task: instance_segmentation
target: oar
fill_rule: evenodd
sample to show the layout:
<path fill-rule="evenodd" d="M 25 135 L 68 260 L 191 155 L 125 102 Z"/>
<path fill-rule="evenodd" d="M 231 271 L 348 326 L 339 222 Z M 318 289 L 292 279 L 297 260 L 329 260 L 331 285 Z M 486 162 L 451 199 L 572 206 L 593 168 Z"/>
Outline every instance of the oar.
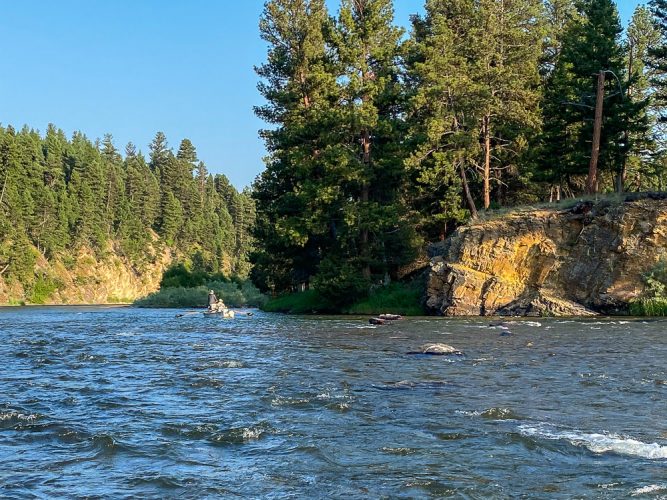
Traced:
<path fill-rule="evenodd" d="M 198 314 L 202 311 L 186 311 L 188 312 L 176 314 L 176 317 L 179 318 L 187 315 Z"/>
<path fill-rule="evenodd" d="M 254 313 L 253 312 L 249 312 L 235 311 L 235 314 L 238 315 L 246 316 L 250 317 L 254 315 Z"/>

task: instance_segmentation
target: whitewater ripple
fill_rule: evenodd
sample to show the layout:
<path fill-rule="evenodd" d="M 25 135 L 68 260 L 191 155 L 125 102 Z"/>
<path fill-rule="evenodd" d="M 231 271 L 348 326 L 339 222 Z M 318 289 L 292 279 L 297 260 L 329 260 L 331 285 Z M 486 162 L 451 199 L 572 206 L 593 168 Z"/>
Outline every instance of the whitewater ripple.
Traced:
<path fill-rule="evenodd" d="M 543 425 L 532 426 L 523 424 L 519 429 L 522 436 L 552 440 L 564 440 L 575 446 L 586 448 L 594 453 L 613 453 L 621 455 L 640 457 L 653 460 L 662 459 L 667 459 L 667 446 L 656 443 L 646 443 L 630 437 L 625 437 L 614 434 L 588 433 L 576 430 L 570 431 L 559 431 Z"/>

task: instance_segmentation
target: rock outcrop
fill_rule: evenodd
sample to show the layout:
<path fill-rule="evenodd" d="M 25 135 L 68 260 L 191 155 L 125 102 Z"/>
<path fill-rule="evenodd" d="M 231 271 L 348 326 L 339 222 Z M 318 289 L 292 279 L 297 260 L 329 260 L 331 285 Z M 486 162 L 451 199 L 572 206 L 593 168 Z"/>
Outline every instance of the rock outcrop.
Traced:
<path fill-rule="evenodd" d="M 540 209 L 510 213 L 491 220 L 475 221 L 459 229 L 435 250 L 436 255 L 431 259 L 427 290 L 427 306 L 433 313 L 450 316 L 471 315 L 586 315 L 622 312 L 630 301 L 639 295 L 643 288 L 642 275 L 667 256 L 667 202 L 662 195 L 649 195 L 645 198 L 615 202 L 581 202 L 567 210 Z"/>
<path fill-rule="evenodd" d="M 43 304 L 95 304 L 128 303 L 148 295 L 158 289 L 164 272 L 174 260 L 174 254 L 167 248 L 161 248 L 158 253 L 152 246 L 145 250 L 152 257 L 138 268 L 119 254 L 113 252 L 111 244 L 104 257 L 97 255 L 88 248 L 82 248 L 75 254 L 69 255 L 67 259 L 63 258 L 48 260 L 40 254 L 35 267 L 36 275 L 48 276 L 51 282 L 58 284 L 36 303 Z M 35 303 L 30 294 L 18 282 L 8 282 L 0 277 L 0 304 Z"/>

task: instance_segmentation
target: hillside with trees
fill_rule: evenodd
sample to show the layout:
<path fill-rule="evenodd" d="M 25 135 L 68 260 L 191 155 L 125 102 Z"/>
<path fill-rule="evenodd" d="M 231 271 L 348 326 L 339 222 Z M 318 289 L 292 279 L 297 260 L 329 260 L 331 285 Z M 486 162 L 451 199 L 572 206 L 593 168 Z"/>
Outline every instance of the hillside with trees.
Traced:
<path fill-rule="evenodd" d="M 5 302 L 48 302 L 58 295 L 60 289 L 90 286 L 93 290 L 88 296 L 78 296 L 70 290 L 58 300 L 71 302 L 126 300 L 137 298 L 112 289 L 99 296 L 93 289 L 105 277 L 95 275 L 88 267 L 112 280 L 115 274 L 127 274 L 126 282 L 153 273 L 150 281 L 158 283 L 163 269 L 179 261 L 191 271 L 245 278 L 251 269 L 248 259 L 254 241 L 250 233 L 255 218 L 255 204 L 248 190 L 239 193 L 223 174 L 211 175 L 188 139 L 183 139 L 175 153 L 159 131 L 150 145 L 148 159 L 131 143 L 120 154 L 109 134 L 100 141 L 92 141 L 78 131 L 70 138 L 50 124 L 44 136 L 26 126 L 18 132 L 11 125 L 0 128 L 0 290 Z M 141 292 L 153 291 L 149 283 L 136 287 Z"/>
<path fill-rule="evenodd" d="M 266 168 L 252 187 L 257 208 L 256 247 L 252 277 L 260 289 L 280 293 L 311 289 L 333 310 L 347 307 L 383 285 L 405 278 L 427 243 L 443 239 L 457 227 L 487 210 L 616 192 L 665 190 L 667 179 L 667 161 L 664 130 L 667 63 L 667 2 L 654 0 L 649 7 L 638 7 L 627 29 L 623 29 L 613 0 L 427 0 L 423 16 L 414 16 L 408 33 L 394 24 L 392 0 L 342 0 L 335 16 L 327 10 L 325 0 L 268 0 L 260 22 L 261 37 L 268 45 L 267 59 L 257 70 L 264 103 L 255 110 L 268 125 L 262 132 L 268 152 Z"/>

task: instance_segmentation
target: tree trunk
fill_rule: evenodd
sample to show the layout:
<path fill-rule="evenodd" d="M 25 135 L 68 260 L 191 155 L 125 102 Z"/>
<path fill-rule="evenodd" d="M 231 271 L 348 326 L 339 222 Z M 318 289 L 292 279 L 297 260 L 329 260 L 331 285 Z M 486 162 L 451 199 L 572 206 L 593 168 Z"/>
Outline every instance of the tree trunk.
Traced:
<path fill-rule="evenodd" d="M 461 178 L 467 203 L 471 213 L 471 218 L 475 219 L 479 216 L 473 199 L 470 191 L 466 176 L 464 167 L 462 161 L 459 164 Z"/>
<path fill-rule="evenodd" d="M 598 189 L 598 180 L 597 169 L 599 156 L 603 109 L 605 74 L 602 69 L 598 76 L 597 97 L 596 102 L 592 149 L 591 157 L 587 182 L 587 190 L 588 194 L 596 194 Z"/>
<path fill-rule="evenodd" d="M 305 109 L 310 107 L 310 100 L 306 87 L 306 78 L 302 68 L 299 74 L 299 77 L 302 89 L 303 95 L 303 101 Z"/>
<path fill-rule="evenodd" d="M 483 127 L 484 155 L 483 189 L 484 205 L 484 209 L 488 210 L 490 206 L 490 159 L 491 155 L 490 146 L 490 119 L 489 115 L 485 115 L 483 119 Z"/>
<path fill-rule="evenodd" d="M 369 232 L 367 227 L 363 227 L 361 234 L 361 252 L 362 256 L 365 260 L 362 270 L 363 277 L 366 279 L 371 279 L 371 273 L 370 266 L 367 260 L 368 258 L 368 250 Z M 371 141 L 369 132 L 366 128 L 362 133 L 362 140 L 364 172 L 365 176 L 368 176 L 370 167 L 370 161 Z M 365 179 L 362 185 L 361 198 L 362 203 L 366 206 L 369 200 L 369 185 L 366 179 Z"/>

